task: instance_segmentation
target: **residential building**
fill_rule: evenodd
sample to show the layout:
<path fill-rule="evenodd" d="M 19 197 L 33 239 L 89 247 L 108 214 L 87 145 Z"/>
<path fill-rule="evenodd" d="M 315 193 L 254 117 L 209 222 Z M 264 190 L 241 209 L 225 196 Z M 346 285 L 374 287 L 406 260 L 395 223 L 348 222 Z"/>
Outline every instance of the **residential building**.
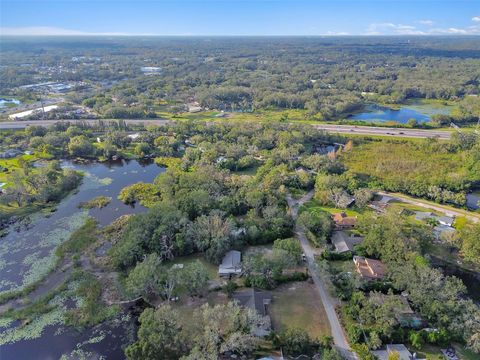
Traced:
<path fill-rule="evenodd" d="M 453 225 L 454 221 L 454 217 L 448 216 L 438 216 L 430 212 L 416 212 L 416 214 L 415 219 L 421 221 L 425 221 L 429 219 L 433 219 L 437 221 L 440 225 L 447 226 L 451 227 Z"/>
<path fill-rule="evenodd" d="M 380 350 L 372 351 L 373 355 L 380 360 L 388 360 L 390 355 L 393 353 L 398 353 L 399 355 L 399 360 L 415 360 L 415 359 L 419 360 L 421 359 L 417 359 L 415 354 L 412 354 L 404 344 L 389 344 L 391 345 L 387 345 L 385 350 Z"/>
<path fill-rule="evenodd" d="M 381 261 L 367 258 L 360 256 L 354 256 L 353 259 L 357 271 L 362 278 L 370 280 L 381 279 L 385 276 L 386 272 L 386 267 Z"/>
<path fill-rule="evenodd" d="M 354 227 L 355 227 L 357 219 L 354 217 L 347 216 L 345 212 L 340 212 L 342 213 L 337 213 L 332 215 L 333 220 L 335 224 L 335 228 L 339 230 L 344 229 L 350 229 Z"/>
<path fill-rule="evenodd" d="M 241 306 L 252 310 L 262 317 L 263 321 L 261 325 L 253 331 L 254 335 L 261 337 L 268 335 L 270 333 L 271 325 L 271 320 L 268 311 L 267 306 L 271 303 L 272 299 L 271 293 L 264 291 L 258 290 L 255 288 L 251 288 L 249 289 L 235 292 L 233 295 L 233 299 L 237 304 Z"/>
<path fill-rule="evenodd" d="M 240 275 L 242 271 L 241 262 L 241 252 L 234 250 L 230 250 L 232 251 L 227 252 L 224 257 L 221 264 L 219 266 L 219 275 L 225 277 L 230 277 L 234 275 Z"/>
<path fill-rule="evenodd" d="M 335 231 L 332 236 L 332 243 L 335 248 L 336 253 L 354 252 L 354 246 L 362 242 L 364 238 L 357 236 L 349 235 L 343 231 Z"/>

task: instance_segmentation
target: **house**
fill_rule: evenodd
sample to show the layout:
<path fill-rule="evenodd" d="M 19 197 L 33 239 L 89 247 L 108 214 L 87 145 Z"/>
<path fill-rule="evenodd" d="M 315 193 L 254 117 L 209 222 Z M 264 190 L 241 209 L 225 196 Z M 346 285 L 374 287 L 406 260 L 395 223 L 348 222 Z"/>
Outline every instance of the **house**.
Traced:
<path fill-rule="evenodd" d="M 349 235 L 343 231 L 335 231 L 332 236 L 332 244 L 334 245 L 336 253 L 354 252 L 354 246 L 362 242 L 364 238 L 356 236 Z"/>
<path fill-rule="evenodd" d="M 259 290 L 255 288 L 250 288 L 243 291 L 238 291 L 233 294 L 233 298 L 240 306 L 254 310 L 258 314 L 262 316 L 267 316 L 267 305 L 271 304 L 272 297 L 271 293 L 264 291 Z"/>
<path fill-rule="evenodd" d="M 456 232 L 456 229 L 450 226 L 442 225 L 438 225 L 434 227 L 433 231 L 435 236 L 437 240 L 441 239 L 442 237 L 443 236 L 447 234 L 452 234 Z"/>
<path fill-rule="evenodd" d="M 417 211 L 415 217 L 416 220 L 420 221 L 424 221 L 433 217 L 434 217 L 434 214 L 430 212 L 423 212 Z"/>
<path fill-rule="evenodd" d="M 441 217 L 437 217 L 438 222 L 442 225 L 451 227 L 452 226 L 454 222 L 454 218 L 449 216 L 439 216 Z"/>
<path fill-rule="evenodd" d="M 419 221 L 425 221 L 429 219 L 433 219 L 437 221 L 441 225 L 447 226 L 451 227 L 453 225 L 454 221 L 454 217 L 448 216 L 438 216 L 430 212 L 416 212 L 416 214 L 415 219 Z"/>
<path fill-rule="evenodd" d="M 230 277 L 233 275 L 237 275 L 241 274 L 242 269 L 241 264 L 241 252 L 234 250 L 230 250 L 232 251 L 227 252 L 224 257 L 221 264 L 219 266 L 219 276 Z"/>
<path fill-rule="evenodd" d="M 260 326 L 253 331 L 254 335 L 261 337 L 268 335 L 270 332 L 270 327 L 271 321 L 267 309 L 272 300 L 272 296 L 269 292 L 257 290 L 256 288 L 251 288 L 249 289 L 235 292 L 233 295 L 233 300 L 239 305 L 245 308 L 251 309 L 261 316 L 264 320 Z"/>
<path fill-rule="evenodd" d="M 351 217 L 347 216 L 345 212 L 340 212 L 342 213 L 337 213 L 332 216 L 333 220 L 335 224 L 335 228 L 339 230 L 344 229 L 350 229 L 356 226 L 356 221 L 357 221 L 356 217 Z"/>
<path fill-rule="evenodd" d="M 381 279 L 385 276 L 386 272 L 386 267 L 381 261 L 367 258 L 359 256 L 354 256 L 353 259 L 357 271 L 362 278 L 370 280 Z"/>
<path fill-rule="evenodd" d="M 378 212 L 384 212 L 390 202 L 391 201 L 395 199 L 389 196 L 382 195 L 380 199 L 379 200 L 371 201 L 368 206 Z"/>
<path fill-rule="evenodd" d="M 141 135 L 138 133 L 133 133 L 135 134 L 130 134 L 126 136 L 132 140 L 135 140 Z"/>
<path fill-rule="evenodd" d="M 202 111 L 203 110 L 199 103 L 198 102 L 194 102 L 192 103 L 188 103 L 187 106 L 188 112 L 193 113 L 197 113 Z"/>
<path fill-rule="evenodd" d="M 394 353 L 398 353 L 399 355 L 399 360 L 412 360 L 416 359 L 416 355 L 414 354 L 412 355 L 408 349 L 404 344 L 389 344 L 391 345 L 387 345 L 385 350 L 380 350 L 372 351 L 373 355 L 380 360 L 388 360 L 391 354 Z"/>

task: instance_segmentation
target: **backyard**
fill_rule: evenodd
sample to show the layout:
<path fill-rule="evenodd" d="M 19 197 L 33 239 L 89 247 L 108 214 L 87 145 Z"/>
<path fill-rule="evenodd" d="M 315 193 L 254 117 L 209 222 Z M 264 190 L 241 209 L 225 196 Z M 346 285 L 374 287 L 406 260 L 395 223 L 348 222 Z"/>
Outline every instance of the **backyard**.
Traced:
<path fill-rule="evenodd" d="M 314 285 L 307 282 L 296 282 L 281 286 L 272 292 L 273 298 L 269 310 L 272 320 L 272 325 L 275 331 L 280 331 L 290 327 L 305 329 L 312 338 L 318 338 L 331 333 L 327 316 L 324 308 L 315 289 Z"/>

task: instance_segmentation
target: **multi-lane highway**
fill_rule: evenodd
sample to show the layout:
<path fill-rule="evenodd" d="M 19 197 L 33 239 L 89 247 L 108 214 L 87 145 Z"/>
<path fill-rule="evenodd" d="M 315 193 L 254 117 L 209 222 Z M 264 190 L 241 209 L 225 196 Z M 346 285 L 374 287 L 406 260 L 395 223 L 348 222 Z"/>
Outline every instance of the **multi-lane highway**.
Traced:
<path fill-rule="evenodd" d="M 415 138 L 427 138 L 436 137 L 447 140 L 451 138 L 451 132 L 439 130 L 426 130 L 416 129 L 396 128 L 386 127 L 364 126 L 341 125 L 331 124 L 313 124 L 313 126 L 318 129 L 334 133 L 347 134 L 370 135 Z"/>
<path fill-rule="evenodd" d="M 347 134 L 370 135 L 413 138 L 426 138 L 437 137 L 446 140 L 450 139 L 451 132 L 447 131 L 437 130 L 408 129 L 404 128 L 379 127 L 371 126 L 335 125 L 337 124 L 312 124 L 312 126 L 318 129 L 334 133 Z M 41 125 L 45 126 L 52 125 L 60 120 L 34 120 L 32 121 L 14 121 L 0 122 L 0 129 L 21 129 L 33 125 Z M 128 124 L 141 124 L 164 125 L 170 121 L 165 119 L 129 119 L 124 121 Z M 91 123 L 93 124 L 99 120 L 78 120 L 84 122 Z M 66 121 L 75 122 L 76 120 L 63 120 Z M 105 122 L 119 120 L 110 120 L 106 119 Z"/>

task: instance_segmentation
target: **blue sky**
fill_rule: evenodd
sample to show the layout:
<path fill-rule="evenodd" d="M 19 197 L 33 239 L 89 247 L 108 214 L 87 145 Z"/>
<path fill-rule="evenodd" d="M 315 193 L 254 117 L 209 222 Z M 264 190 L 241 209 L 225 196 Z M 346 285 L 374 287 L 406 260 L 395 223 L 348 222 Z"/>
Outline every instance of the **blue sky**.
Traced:
<path fill-rule="evenodd" d="M 402 35 L 409 34 L 414 35 L 451 34 L 480 35 L 480 0 L 301 0 L 179 0 L 175 1 L 161 0 L 95 0 L 0 0 L 0 33 L 6 35 L 10 34 L 33 35 L 81 35 L 86 34 L 165 35 Z"/>

